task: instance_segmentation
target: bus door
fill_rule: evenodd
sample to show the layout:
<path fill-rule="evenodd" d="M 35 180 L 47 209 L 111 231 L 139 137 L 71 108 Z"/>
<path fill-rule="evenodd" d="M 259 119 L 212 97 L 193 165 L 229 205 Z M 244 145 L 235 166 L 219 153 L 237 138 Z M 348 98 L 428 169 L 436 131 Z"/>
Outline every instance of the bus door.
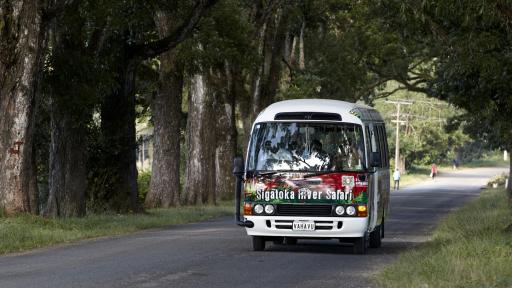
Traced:
<path fill-rule="evenodd" d="M 370 222 L 369 226 L 373 229 L 376 225 L 380 225 L 385 213 L 386 205 L 388 201 L 386 191 L 389 191 L 389 182 L 385 180 L 389 179 L 389 162 L 387 150 L 387 140 L 383 123 L 373 123 L 366 126 L 369 142 L 369 146 L 368 148 L 369 154 L 376 153 L 380 158 L 380 165 L 376 167 L 369 167 L 375 171 L 371 175 L 371 183 L 369 201 L 371 204 Z"/>
<path fill-rule="evenodd" d="M 389 200 L 390 184 L 389 180 L 390 178 L 390 172 L 388 150 L 387 140 L 385 127 L 383 123 L 378 123 L 373 126 L 376 128 L 378 135 L 378 141 L 379 145 L 381 162 L 381 166 L 378 168 L 380 180 L 378 190 L 379 188 L 379 196 L 378 224 L 385 216 L 387 212 Z"/>

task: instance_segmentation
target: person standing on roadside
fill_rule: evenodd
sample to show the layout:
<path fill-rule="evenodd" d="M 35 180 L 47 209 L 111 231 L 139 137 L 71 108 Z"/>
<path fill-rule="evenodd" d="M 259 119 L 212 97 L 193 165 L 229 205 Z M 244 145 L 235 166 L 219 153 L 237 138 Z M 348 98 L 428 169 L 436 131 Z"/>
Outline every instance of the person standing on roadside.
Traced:
<path fill-rule="evenodd" d="M 431 167 L 431 176 L 433 180 L 434 180 L 437 175 L 438 171 L 438 169 L 435 163 L 433 163 Z"/>
<path fill-rule="evenodd" d="M 394 190 L 397 191 L 399 190 L 400 175 L 400 172 L 398 168 L 396 168 L 393 174 L 394 184 Z"/>

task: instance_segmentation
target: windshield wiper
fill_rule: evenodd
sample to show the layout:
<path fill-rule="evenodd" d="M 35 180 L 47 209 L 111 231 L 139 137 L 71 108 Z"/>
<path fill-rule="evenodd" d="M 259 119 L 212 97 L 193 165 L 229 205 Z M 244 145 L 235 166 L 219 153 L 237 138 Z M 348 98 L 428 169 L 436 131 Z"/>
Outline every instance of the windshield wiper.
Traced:
<path fill-rule="evenodd" d="M 301 162 L 308 166 L 308 168 L 311 168 L 311 164 L 310 166 L 301 156 L 299 159 L 299 157 L 295 155 L 290 155 L 293 157 L 291 158 L 298 162 Z"/>
<path fill-rule="evenodd" d="M 311 172 L 308 174 L 306 174 L 302 177 L 305 178 L 313 177 L 326 174 L 336 173 L 340 173 L 339 172 L 327 171 L 319 171 L 317 172 Z"/>
<path fill-rule="evenodd" d="M 257 170 L 249 170 L 251 171 L 247 171 L 252 177 L 257 176 L 264 176 L 273 175 L 281 172 L 283 171 L 267 171 L 261 172 Z"/>

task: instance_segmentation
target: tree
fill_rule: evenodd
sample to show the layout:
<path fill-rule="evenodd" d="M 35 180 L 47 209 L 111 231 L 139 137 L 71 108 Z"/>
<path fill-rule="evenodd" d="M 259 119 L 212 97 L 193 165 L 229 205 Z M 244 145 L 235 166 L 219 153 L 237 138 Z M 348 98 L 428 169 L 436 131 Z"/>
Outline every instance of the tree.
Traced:
<path fill-rule="evenodd" d="M 49 40 L 50 51 L 48 57 L 45 81 L 46 91 L 50 100 L 49 108 L 51 117 L 51 136 L 49 164 L 49 190 L 44 215 L 68 217 L 85 215 L 87 180 L 88 139 L 89 129 L 93 121 L 93 113 L 101 92 L 105 87 L 104 79 L 109 77 L 103 72 L 97 56 L 102 47 L 105 30 L 105 20 L 101 17 L 97 17 L 97 11 L 91 8 L 93 1 L 87 2 L 74 1 L 68 8 L 57 15 L 52 19 L 50 27 L 52 36 Z"/>
<path fill-rule="evenodd" d="M 182 113 L 182 96 L 184 84 L 184 65 L 179 58 L 179 51 L 170 51 L 160 54 L 160 72 L 158 90 L 152 100 L 152 107 L 154 127 L 154 157 L 152 165 L 152 176 L 150 185 L 150 189 L 145 200 L 145 208 L 169 207 L 180 204 L 180 159 L 181 155 L 180 144 L 180 136 Z M 166 11 L 158 11 L 155 16 L 155 21 L 160 37 L 165 37 L 175 25 L 172 21 L 174 15 Z"/>
<path fill-rule="evenodd" d="M 451 164 L 453 160 L 463 161 L 462 149 L 467 149 L 473 142 L 468 135 L 463 132 L 463 127 L 454 126 L 449 119 L 463 115 L 464 111 L 444 101 L 428 97 L 424 94 L 406 91 L 397 91 L 390 98 L 376 99 L 373 103 L 387 122 L 389 150 L 392 155 L 395 148 L 395 140 L 396 132 L 395 123 L 391 123 L 396 119 L 396 108 L 395 104 L 388 103 L 387 100 L 395 100 L 408 101 L 412 105 L 401 105 L 401 120 L 405 122 L 400 127 L 400 153 L 402 162 L 399 168 L 404 171 L 414 165 L 429 165 L 433 163 Z M 396 89 L 400 84 L 396 82 L 388 83 L 388 87 L 382 93 Z M 472 157 L 475 153 L 467 153 L 466 158 Z"/>
<path fill-rule="evenodd" d="M 37 188 L 35 184 L 35 168 L 33 164 L 33 151 L 32 147 L 34 130 L 34 104 L 35 88 L 39 80 L 38 75 L 41 66 L 43 44 L 45 40 L 46 31 L 42 16 L 43 7 L 40 1 L 2 1 L 0 5 L 0 115 L 0 183 L 0 209 L 8 214 L 37 211 Z"/>
<path fill-rule="evenodd" d="M 103 170 L 108 170 L 112 177 L 112 181 L 104 195 L 107 201 L 114 210 L 123 211 L 129 210 L 134 211 L 140 211 L 136 181 L 137 181 L 135 129 L 135 89 L 134 85 L 137 69 L 141 61 L 161 54 L 174 48 L 189 36 L 207 9 L 217 2 L 213 0 L 198 0 L 193 4 L 183 21 L 164 37 L 151 39 L 151 33 L 147 33 L 147 25 L 131 25 L 131 21 L 135 14 L 140 17 L 139 13 L 146 11 L 153 11 L 154 7 L 149 2 L 137 3 L 131 7 L 124 7 L 125 3 L 121 1 L 120 5 L 128 12 L 124 19 L 127 23 L 121 23 L 116 32 L 111 35 L 108 53 L 109 57 L 108 63 L 112 66 L 115 84 L 115 89 L 105 96 L 101 109 L 103 148 L 103 160 L 107 167 Z M 144 16 L 138 20 L 144 22 Z"/>
<path fill-rule="evenodd" d="M 187 125 L 187 161 L 185 191 L 188 203 L 207 202 L 214 203 L 219 199 L 231 199 L 234 182 L 232 175 L 232 162 L 236 152 L 237 134 L 235 123 L 236 118 L 236 103 L 243 100 L 245 105 L 249 102 L 247 98 L 247 81 L 250 77 L 248 71 L 253 71 L 254 55 L 251 36 L 251 26 L 247 17 L 247 7 L 237 1 L 225 1 L 218 4 L 201 23 L 201 28 L 192 40 L 196 42 L 190 50 L 194 52 L 187 63 L 195 63 L 188 70 L 191 80 L 188 102 L 189 106 Z"/>
<path fill-rule="evenodd" d="M 504 148 L 508 150 L 512 148 L 512 128 L 510 118 L 512 111 L 512 59 L 510 55 L 511 39 L 510 24 L 512 20 L 512 7 L 509 2 L 500 0 L 479 2 L 471 1 L 412 1 L 404 2 L 398 1 L 376 2 L 374 6 L 380 19 L 388 23 L 379 27 L 387 34 L 395 35 L 395 45 L 408 57 L 403 57 L 407 68 L 400 74 L 394 73 L 395 78 L 400 79 L 405 88 L 411 90 L 421 90 L 431 96 L 446 100 L 468 112 L 463 119 L 470 124 L 485 124 L 483 125 L 466 125 L 466 131 L 484 141 L 490 148 Z M 512 188 L 508 186 L 509 198 L 512 204 Z M 412 67 L 423 67 L 423 69 L 409 69 Z M 393 34 L 392 29 L 398 29 Z M 512 162 L 510 173 L 512 177 Z"/>

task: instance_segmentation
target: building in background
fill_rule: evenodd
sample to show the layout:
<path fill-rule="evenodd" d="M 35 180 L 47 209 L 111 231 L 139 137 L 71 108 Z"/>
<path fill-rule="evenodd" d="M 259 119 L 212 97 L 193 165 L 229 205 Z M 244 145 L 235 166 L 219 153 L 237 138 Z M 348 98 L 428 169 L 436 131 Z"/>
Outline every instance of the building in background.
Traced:
<path fill-rule="evenodd" d="M 140 171 L 150 171 L 152 166 L 153 154 L 153 138 L 154 128 L 147 123 L 137 123 L 136 127 L 137 147 L 137 169 Z"/>

